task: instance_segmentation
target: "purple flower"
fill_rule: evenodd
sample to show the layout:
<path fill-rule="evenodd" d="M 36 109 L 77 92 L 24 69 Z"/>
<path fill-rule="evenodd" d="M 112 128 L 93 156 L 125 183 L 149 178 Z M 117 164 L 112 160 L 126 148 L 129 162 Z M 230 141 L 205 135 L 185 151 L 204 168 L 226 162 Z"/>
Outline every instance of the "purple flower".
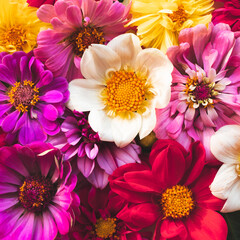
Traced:
<path fill-rule="evenodd" d="M 205 25 L 199 25 L 193 28 L 185 29 L 180 32 L 179 41 L 180 45 L 169 48 L 167 54 L 175 67 L 172 74 L 173 80 L 171 98 L 170 104 L 164 109 L 157 112 L 157 124 L 154 130 L 158 138 L 170 138 L 175 139 L 187 148 L 193 140 L 201 140 L 206 149 L 207 158 L 210 162 L 214 158 L 209 149 L 209 141 L 214 132 L 224 125 L 240 123 L 240 101 L 239 94 L 240 80 L 239 76 L 240 72 L 240 38 L 237 33 L 233 33 L 228 25 L 222 23 L 214 26 L 209 24 L 208 30 Z"/>
<path fill-rule="evenodd" d="M 33 56 L 32 52 L 27 54 L 23 52 L 16 52 L 11 55 L 5 53 L 1 53 L 0 58 L 0 124 L 4 132 L 8 133 L 7 140 L 10 143 L 17 139 L 22 145 L 37 141 L 44 141 L 47 139 L 47 135 L 54 135 L 60 131 L 60 127 L 57 120 L 63 113 L 65 108 L 64 104 L 69 99 L 68 83 L 66 79 L 61 77 L 54 78 L 52 73 L 48 70 L 45 70 L 43 64 Z"/>
<path fill-rule="evenodd" d="M 124 26 L 128 21 L 128 16 L 131 5 L 125 6 L 117 1 L 107 0 L 67 0 L 58 0 L 54 6 L 47 4 L 41 6 L 38 11 L 37 14 L 40 20 L 52 24 L 53 28 L 41 32 L 38 36 L 37 42 L 38 46 L 34 51 L 35 56 L 45 63 L 46 67 L 54 73 L 54 76 L 61 76 L 65 77 L 70 81 L 76 78 L 82 77 L 80 69 L 80 61 L 84 51 L 90 45 L 94 43 L 104 44 L 108 43 L 111 39 L 127 31 L 130 28 L 125 28 Z"/>
<path fill-rule="evenodd" d="M 108 176 L 117 168 L 127 163 L 141 162 L 138 156 L 140 153 L 140 147 L 135 144 L 130 144 L 123 148 L 119 148 L 113 143 L 100 141 L 98 134 L 92 130 L 87 119 L 87 114 L 75 111 L 73 113 L 69 111 L 65 119 L 61 125 L 61 132 L 56 136 L 49 138 L 49 142 L 62 151 L 65 155 L 65 160 L 69 160 L 76 159 L 78 168 L 91 184 L 92 183 L 95 187 L 103 189 L 108 183 Z"/>
<path fill-rule="evenodd" d="M 63 235 L 68 233 L 74 219 L 73 209 L 79 206 L 79 198 L 73 191 L 77 181 L 77 177 L 71 174 L 71 167 L 68 161 L 63 162 L 62 157 L 59 150 L 52 147 L 50 144 L 38 142 L 24 146 L 19 145 L 15 145 L 11 147 L 2 147 L 0 150 L 0 172 L 1 176 L 0 185 L 0 200 L 1 204 L 0 211 L 0 239 L 4 239 L 19 240 L 24 239 L 28 240 L 33 239 L 46 239 L 53 240 L 59 233 Z"/>

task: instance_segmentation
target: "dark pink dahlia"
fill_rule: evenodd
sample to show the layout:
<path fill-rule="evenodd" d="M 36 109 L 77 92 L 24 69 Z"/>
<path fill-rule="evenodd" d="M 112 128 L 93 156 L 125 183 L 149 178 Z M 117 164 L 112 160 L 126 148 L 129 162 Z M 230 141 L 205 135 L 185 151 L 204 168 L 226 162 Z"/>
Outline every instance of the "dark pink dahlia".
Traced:
<path fill-rule="evenodd" d="M 75 111 L 73 113 L 69 111 L 65 113 L 67 115 L 61 125 L 61 132 L 56 136 L 49 138 L 49 142 L 62 151 L 65 156 L 65 160 L 69 160 L 76 159 L 78 168 L 85 177 L 97 188 L 104 188 L 108 182 L 108 176 L 112 174 L 115 169 L 127 163 L 140 162 L 139 155 L 141 150 L 139 146 L 135 144 L 130 144 L 123 148 L 119 148 L 113 143 L 100 141 L 98 134 L 92 130 L 87 119 L 87 113 L 83 113 Z"/>
<path fill-rule="evenodd" d="M 0 211 L 0 239 L 11 240 L 19 240 L 24 239 L 28 240 L 46 239 L 53 240 L 59 233 L 63 235 L 68 233 L 71 226 L 74 220 L 73 208 L 79 205 L 79 198 L 73 191 L 77 181 L 77 177 L 71 174 L 71 167 L 69 162 L 63 162 L 62 157 L 59 150 L 52 147 L 50 144 L 38 142 L 24 146 L 19 145 L 15 145 L 11 147 L 2 147 L 0 150 L 0 171 L 1 175 L 0 186 L 0 200 L 1 204 Z"/>
<path fill-rule="evenodd" d="M 167 54 L 174 66 L 172 74 L 173 78 L 171 92 L 171 100 L 167 107 L 157 111 L 157 123 L 155 129 L 156 136 L 161 139 L 169 138 L 174 139 L 183 144 L 187 150 L 192 142 L 199 140 L 202 142 L 206 150 L 207 157 L 207 161 L 213 161 L 214 157 L 210 152 L 209 145 L 210 139 L 214 132 L 224 125 L 240 123 L 240 102 L 239 93 L 240 80 L 239 76 L 240 70 L 240 38 L 237 33 L 232 32 L 228 25 L 221 23 L 214 26 L 211 23 L 207 29 L 205 25 L 198 25 L 195 27 L 182 30 L 179 36 L 179 46 L 174 46 L 168 49 Z"/>
<path fill-rule="evenodd" d="M 69 1 L 59 0 L 53 6 L 47 4 L 40 7 L 37 13 L 40 20 L 52 24 L 53 29 L 46 30 L 39 33 L 37 41 L 38 46 L 34 51 L 35 56 L 43 62 L 44 62 L 47 68 L 53 72 L 54 76 L 61 76 L 66 77 L 70 81 L 76 78 L 82 77 L 80 69 L 80 61 L 85 49 L 92 44 L 106 44 L 113 38 L 125 32 L 130 28 L 123 27 L 128 21 L 128 16 L 130 8 L 130 3 L 126 6 L 117 1 L 107 0 L 67 0 Z"/>
<path fill-rule="evenodd" d="M 214 10 L 212 14 L 212 21 L 214 24 L 221 23 L 221 22 L 224 23 L 229 24 L 233 32 L 234 31 L 239 31 L 240 29 L 240 4 L 239 0 L 221 0 L 221 2 L 224 2 L 224 6 L 221 7 Z"/>
<path fill-rule="evenodd" d="M 62 77 L 54 78 L 52 73 L 48 70 L 44 70 L 44 65 L 34 57 L 32 52 L 27 54 L 23 52 L 17 52 L 12 54 L 1 53 L 0 60 L 0 124 L 4 132 L 8 133 L 7 140 L 10 143 L 17 139 L 22 144 L 27 144 L 36 141 L 44 141 L 47 139 L 47 135 L 54 135 L 60 131 L 60 127 L 57 120 L 63 113 L 65 108 L 64 104 L 69 99 L 68 83 L 66 79 Z"/>
<path fill-rule="evenodd" d="M 73 228 L 72 234 L 76 240 L 141 240 L 145 240 L 150 239 L 152 234 L 147 232 L 141 233 L 136 232 L 129 229 L 125 222 L 121 220 L 117 217 L 118 213 L 122 209 L 124 205 L 124 201 L 118 196 L 112 192 L 111 192 L 109 188 L 105 188 L 104 190 L 100 190 L 93 187 L 90 189 L 81 189 L 79 192 L 80 198 L 84 200 L 80 204 L 81 214 L 79 219 L 76 224 Z"/>

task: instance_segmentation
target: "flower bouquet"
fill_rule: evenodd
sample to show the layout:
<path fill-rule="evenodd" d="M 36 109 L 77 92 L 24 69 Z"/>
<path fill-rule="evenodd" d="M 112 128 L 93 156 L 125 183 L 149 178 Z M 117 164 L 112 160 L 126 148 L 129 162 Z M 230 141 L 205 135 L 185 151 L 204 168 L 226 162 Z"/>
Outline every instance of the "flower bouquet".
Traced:
<path fill-rule="evenodd" d="M 133 0 L 129 1 L 101 0 L 1 0 L 0 5 L 0 191 L 0 239 L 5 240 L 207 240 L 239 240 L 240 202 L 240 16 L 240 3 L 236 0 L 223 1 L 204 0 Z"/>

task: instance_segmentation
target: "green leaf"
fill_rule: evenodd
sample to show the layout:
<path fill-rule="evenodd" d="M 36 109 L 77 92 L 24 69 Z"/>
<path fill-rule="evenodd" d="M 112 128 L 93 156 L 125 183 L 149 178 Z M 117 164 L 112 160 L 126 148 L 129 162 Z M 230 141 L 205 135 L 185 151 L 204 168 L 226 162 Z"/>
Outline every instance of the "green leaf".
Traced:
<path fill-rule="evenodd" d="M 222 214 L 226 221 L 228 226 L 228 236 L 227 240 L 240 240 L 240 211 L 235 212 Z"/>

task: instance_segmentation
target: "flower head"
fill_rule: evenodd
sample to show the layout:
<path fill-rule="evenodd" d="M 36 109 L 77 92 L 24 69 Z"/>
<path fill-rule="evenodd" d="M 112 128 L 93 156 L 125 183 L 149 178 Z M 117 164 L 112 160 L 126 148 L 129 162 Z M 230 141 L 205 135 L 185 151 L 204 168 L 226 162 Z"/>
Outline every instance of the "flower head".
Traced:
<path fill-rule="evenodd" d="M 192 144 L 188 153 L 178 142 L 171 140 L 158 140 L 153 146 L 149 159 L 151 167 L 141 164 L 128 164 L 117 169 L 109 178 L 111 190 L 119 195 L 127 202 L 120 212 L 118 213 L 117 217 L 126 222 L 130 229 L 135 230 L 139 230 L 146 227 L 155 226 L 153 240 L 164 239 L 178 239 L 182 240 L 189 239 L 200 240 L 204 234 L 205 238 L 214 239 L 225 240 L 227 236 L 227 225 L 221 215 L 214 211 L 220 210 L 224 202 L 211 194 L 209 186 L 216 173 L 216 169 L 205 167 L 205 150 L 200 142 L 196 142 Z"/>
<path fill-rule="evenodd" d="M 214 1 L 210 0 L 193 0 L 189 1 L 183 0 L 166 0 L 162 1 L 156 0 L 133 0 L 131 9 L 132 19 L 129 24 L 132 26 L 137 26 L 137 34 L 141 40 L 141 45 L 145 47 L 151 47 L 158 48 L 165 52 L 169 47 L 174 45 L 178 45 L 178 38 L 179 32 L 183 29 L 195 26 L 199 24 L 203 24 L 207 25 L 211 20 L 211 12 Z"/>
<path fill-rule="evenodd" d="M 87 179 L 90 182 L 97 188 L 103 189 L 108 183 L 108 176 L 117 168 L 128 163 L 140 162 L 139 155 L 141 150 L 139 146 L 135 144 L 131 144 L 120 149 L 113 143 L 104 142 L 99 139 L 98 133 L 94 132 L 90 126 L 87 119 L 87 114 L 85 113 L 74 111 L 72 114 L 70 111 L 65 114 L 67 115 L 61 125 L 61 132 L 53 137 L 49 138 L 49 142 L 60 149 L 64 154 L 66 160 L 71 160 L 76 159 L 78 168 Z"/>
<path fill-rule="evenodd" d="M 0 60 L 0 113 L 1 125 L 4 132 L 8 133 L 7 139 L 10 143 L 17 139 L 22 144 L 27 144 L 36 141 L 45 141 L 48 135 L 53 135 L 59 132 L 60 128 L 57 119 L 64 113 L 64 104 L 68 99 L 69 95 L 68 88 L 68 83 L 66 79 L 61 77 L 55 78 L 49 70 L 44 70 L 43 64 L 33 56 L 31 52 L 27 54 L 23 52 L 16 52 L 12 54 L 1 53 Z"/>
<path fill-rule="evenodd" d="M 239 97 L 239 73 L 240 47 L 239 43 L 240 38 L 235 38 L 228 25 L 222 24 L 215 25 L 217 26 L 209 25 L 208 29 L 203 25 L 199 25 L 193 28 L 182 30 L 179 37 L 180 46 L 175 46 L 169 49 L 167 54 L 174 65 L 171 101 L 167 107 L 157 112 L 157 123 L 154 131 L 158 138 L 170 138 L 175 139 L 188 148 L 192 141 L 200 140 L 205 145 L 208 161 L 213 159 L 209 149 L 209 142 L 212 134 L 223 125 L 240 123 L 240 116 L 239 112 L 240 106 Z"/>
<path fill-rule="evenodd" d="M 217 197 L 226 201 L 220 212 L 232 212 L 240 210 L 239 198 L 240 186 L 240 178 L 239 180 L 240 172 L 240 160 L 239 156 L 240 142 L 240 125 L 228 125 L 219 129 L 211 138 L 211 150 L 213 154 L 217 159 L 223 163 L 223 164 L 218 171 L 210 187 L 212 194 Z"/>
<path fill-rule="evenodd" d="M 215 24 L 222 22 L 223 23 L 229 24 L 233 32 L 234 31 L 239 31 L 240 29 L 240 4 L 238 0 L 229 0 L 231 1 L 222 0 L 222 2 L 225 2 L 223 7 L 215 9 L 212 14 L 212 22 Z"/>
<path fill-rule="evenodd" d="M 77 177 L 71 174 L 71 168 L 69 162 L 63 162 L 59 150 L 53 148 L 50 144 L 42 143 L 37 143 L 24 146 L 16 145 L 9 147 L 2 147 L 0 150 L 0 170 L 2 178 L 0 182 L 0 186 L 2 190 L 0 195 L 1 205 L 0 219 L 1 226 L 0 239 L 38 239 L 45 239 L 54 240 L 58 232 L 61 234 L 67 234 L 74 220 L 74 216 L 71 214 L 72 210 L 72 204 L 79 205 L 79 198 L 73 191 L 77 181 Z"/>
<path fill-rule="evenodd" d="M 1 25 L 0 32 L 0 52 L 7 52 L 12 53 L 18 51 L 30 52 L 32 50 L 36 47 L 37 43 L 36 39 L 39 32 L 44 29 L 48 28 L 50 25 L 43 22 L 38 19 L 36 13 L 37 8 L 28 7 L 28 6 L 25 0 L 14 1 L 8 0 L 0 1 L 0 7 L 1 11 L 0 20 Z"/>
<path fill-rule="evenodd" d="M 85 1 L 75 0 L 66 1 L 64 0 L 58 0 L 54 6 L 48 5 L 41 6 L 37 13 L 39 18 L 43 21 L 52 24 L 53 30 L 47 30 L 38 35 L 38 46 L 34 53 L 35 53 L 36 57 L 45 63 L 46 67 L 54 73 L 54 76 L 61 76 L 66 77 L 70 81 L 75 78 L 82 77 L 80 69 L 80 60 L 85 50 L 93 43 L 105 44 L 114 37 L 124 32 L 128 29 L 123 26 L 128 22 L 127 18 L 130 6 L 131 5 L 125 6 L 117 1 L 105 0 L 96 1 L 94 0 L 83 0 Z"/>
<path fill-rule="evenodd" d="M 85 51 L 81 63 L 82 74 L 87 79 L 76 79 L 69 83 L 70 99 L 67 105 L 71 110 L 84 111 L 90 111 L 88 119 L 89 123 L 93 130 L 97 132 L 101 140 L 106 141 L 114 141 L 117 146 L 123 147 L 130 143 L 136 136 L 139 133 L 141 139 L 150 133 L 156 124 L 155 108 L 163 108 L 168 104 L 170 97 L 170 91 L 172 64 L 160 50 L 156 49 L 141 49 L 138 37 L 131 33 L 121 35 L 109 42 L 107 46 L 99 45 L 95 44 Z"/>

